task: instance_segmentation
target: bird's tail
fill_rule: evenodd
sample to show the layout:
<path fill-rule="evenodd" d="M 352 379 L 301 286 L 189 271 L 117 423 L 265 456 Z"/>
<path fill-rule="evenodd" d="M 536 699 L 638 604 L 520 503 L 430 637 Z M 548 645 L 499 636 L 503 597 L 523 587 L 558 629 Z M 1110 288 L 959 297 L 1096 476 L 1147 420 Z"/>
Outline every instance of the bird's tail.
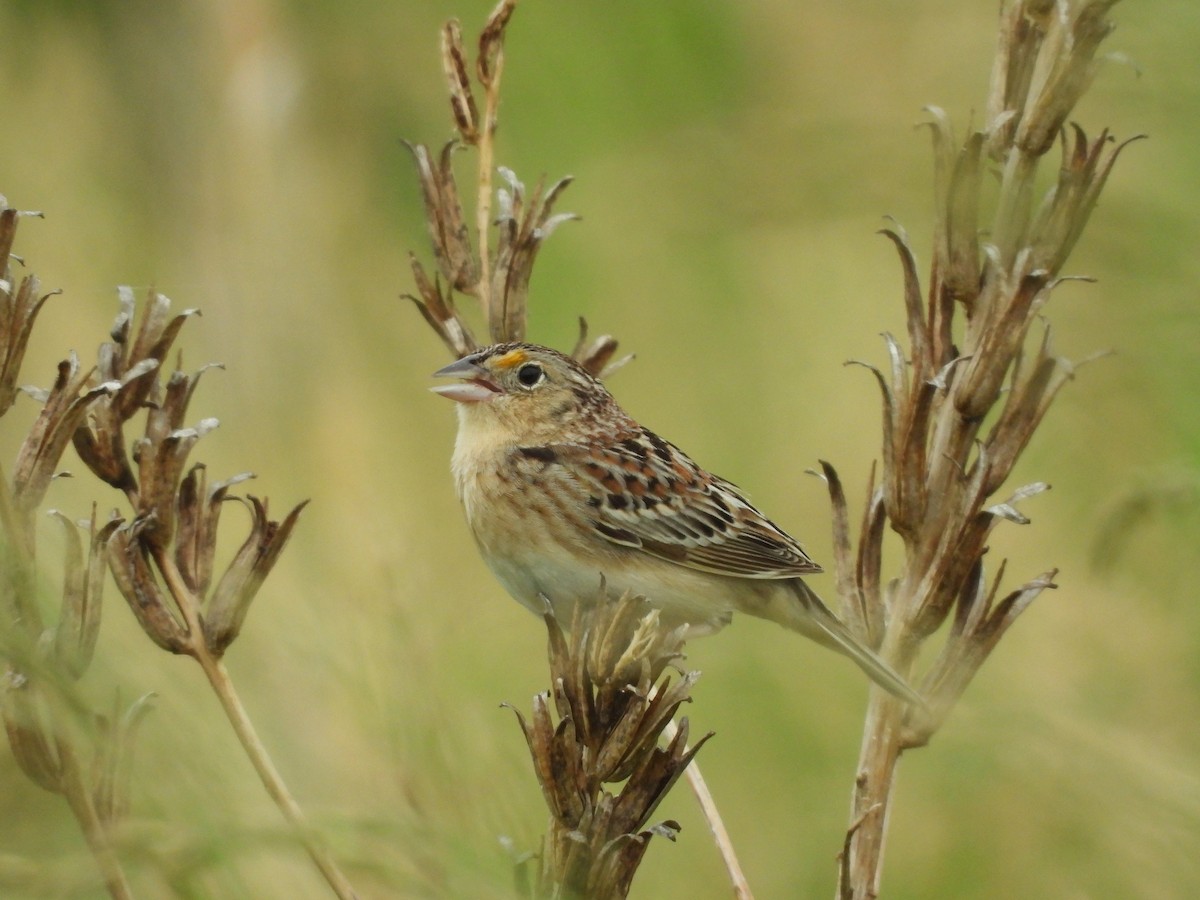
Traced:
<path fill-rule="evenodd" d="M 926 701 L 889 665 L 872 650 L 857 640 L 814 591 L 797 577 L 789 582 L 795 587 L 797 604 L 793 604 L 790 613 L 779 617 L 780 623 L 848 657 L 876 683 L 892 694 L 922 709 L 927 707 Z"/>

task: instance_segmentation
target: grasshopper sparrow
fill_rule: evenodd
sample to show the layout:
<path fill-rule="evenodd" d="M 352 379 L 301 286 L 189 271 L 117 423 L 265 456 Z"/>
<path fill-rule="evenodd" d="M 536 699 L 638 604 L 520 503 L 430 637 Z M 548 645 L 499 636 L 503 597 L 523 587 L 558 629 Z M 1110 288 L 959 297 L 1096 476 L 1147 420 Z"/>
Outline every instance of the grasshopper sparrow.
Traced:
<path fill-rule="evenodd" d="M 689 634 L 710 634 L 727 625 L 735 611 L 775 621 L 847 656 L 885 689 L 920 705 L 920 698 L 894 671 L 854 637 L 800 577 L 821 572 L 796 541 L 757 510 L 734 485 L 704 470 L 679 449 L 631 419 L 598 380 L 558 351 L 527 343 L 504 343 L 481 349 L 433 374 L 460 380 L 431 390 L 457 402 L 459 425 L 452 463 L 458 494 L 484 560 L 512 597 L 539 614 L 548 600 L 559 616 L 570 614 L 561 604 L 595 596 L 602 579 L 613 595 L 627 591 L 647 597 L 668 625 L 689 624 Z"/>

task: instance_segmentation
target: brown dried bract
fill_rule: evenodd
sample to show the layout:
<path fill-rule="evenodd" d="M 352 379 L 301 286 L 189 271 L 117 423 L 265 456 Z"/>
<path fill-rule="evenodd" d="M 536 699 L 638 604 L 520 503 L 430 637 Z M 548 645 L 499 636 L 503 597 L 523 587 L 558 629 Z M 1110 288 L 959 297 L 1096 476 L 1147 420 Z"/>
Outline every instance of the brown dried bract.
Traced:
<path fill-rule="evenodd" d="M 711 733 L 688 749 L 688 719 L 680 719 L 678 733 L 661 745 L 664 732 L 700 674 L 686 671 L 673 681 L 669 673 L 681 659 L 686 627 L 667 631 L 659 624 L 659 614 L 641 598 L 606 599 L 602 594 L 595 604 L 579 603 L 568 635 L 553 614 L 546 613 L 553 690 L 535 696 L 530 720 L 517 713 L 551 817 L 531 887 L 535 897 L 579 896 L 609 898 L 625 897 L 650 838 L 657 833 L 673 840 L 680 827 L 672 820 L 649 826 L 650 817 Z"/>

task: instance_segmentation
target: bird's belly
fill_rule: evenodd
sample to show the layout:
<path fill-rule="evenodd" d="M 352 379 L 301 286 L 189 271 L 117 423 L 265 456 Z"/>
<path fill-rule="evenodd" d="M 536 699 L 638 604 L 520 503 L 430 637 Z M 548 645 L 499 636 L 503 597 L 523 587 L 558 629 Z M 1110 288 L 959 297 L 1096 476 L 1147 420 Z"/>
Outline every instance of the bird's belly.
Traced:
<path fill-rule="evenodd" d="M 639 551 L 613 546 L 614 552 L 602 556 L 564 553 L 561 547 L 549 552 L 538 552 L 531 543 L 510 549 L 510 553 L 484 552 L 484 557 L 495 576 L 514 598 L 539 615 L 545 612 L 547 601 L 560 621 L 570 622 L 576 603 L 593 604 L 603 596 L 614 598 L 626 593 L 644 597 L 661 612 L 664 624 L 671 626 L 688 623 L 694 636 L 713 633 L 728 623 L 746 588 L 744 580 L 727 579 L 693 570 L 649 556 Z"/>
<path fill-rule="evenodd" d="M 576 603 L 595 603 L 601 595 L 601 583 L 610 598 L 629 592 L 642 597 L 661 610 L 664 625 L 690 624 L 693 636 L 712 633 L 729 623 L 733 611 L 746 609 L 748 596 L 778 588 L 778 584 L 706 573 L 658 558 L 637 549 L 609 542 L 592 528 L 587 516 L 586 497 L 572 497 L 515 488 L 513 480 L 499 477 L 494 473 L 468 475 L 465 466 L 457 468 L 460 492 L 470 526 L 485 562 L 507 591 L 524 606 L 541 616 L 549 602 L 559 620 L 569 622 Z"/>

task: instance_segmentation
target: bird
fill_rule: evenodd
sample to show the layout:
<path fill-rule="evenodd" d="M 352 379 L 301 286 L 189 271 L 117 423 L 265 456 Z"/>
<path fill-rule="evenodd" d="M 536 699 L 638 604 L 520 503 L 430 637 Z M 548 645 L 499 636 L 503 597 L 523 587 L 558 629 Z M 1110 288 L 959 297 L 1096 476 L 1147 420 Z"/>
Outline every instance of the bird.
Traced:
<path fill-rule="evenodd" d="M 736 485 L 705 470 L 675 445 L 646 428 L 625 412 L 601 381 L 568 356 L 548 347 L 526 342 L 504 342 L 478 349 L 433 373 L 433 378 L 455 379 L 430 390 L 457 403 L 458 427 L 451 463 L 457 493 L 483 560 L 508 593 L 534 613 L 545 614 L 547 601 L 557 617 L 568 616 L 575 602 L 594 602 L 602 585 L 615 597 L 627 592 L 644 597 L 659 612 L 664 628 L 686 624 L 688 638 L 715 633 L 730 622 L 735 612 L 773 621 L 848 657 L 885 690 L 920 707 L 925 704 L 918 693 L 839 619 L 803 579 L 823 572 L 794 538 L 760 512 Z"/>

